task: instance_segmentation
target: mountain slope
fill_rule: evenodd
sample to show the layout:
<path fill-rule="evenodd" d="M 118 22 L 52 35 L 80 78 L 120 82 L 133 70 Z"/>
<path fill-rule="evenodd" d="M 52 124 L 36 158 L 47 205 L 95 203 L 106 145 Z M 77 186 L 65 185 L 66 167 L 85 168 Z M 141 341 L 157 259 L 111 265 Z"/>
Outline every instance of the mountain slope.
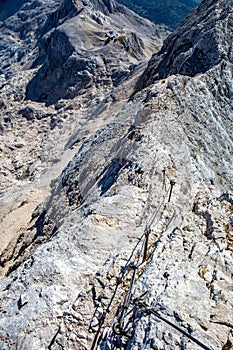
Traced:
<path fill-rule="evenodd" d="M 17 74 L 20 76 L 18 83 L 23 85 L 21 95 L 16 97 L 23 100 L 25 87 L 25 70 L 29 76 L 29 82 L 26 86 L 26 98 L 50 103 L 79 93 L 80 89 L 91 79 L 97 84 L 98 77 L 93 77 L 94 71 L 98 74 L 98 70 L 105 71 L 107 81 L 109 75 L 114 74 L 113 80 L 115 85 L 127 72 L 130 64 L 144 58 L 143 47 L 147 44 L 147 48 L 154 45 L 151 40 L 153 35 L 159 36 L 157 28 L 148 21 L 143 22 L 140 18 L 125 8 L 112 2 L 107 5 L 103 2 L 87 2 L 67 0 L 63 2 L 53 0 L 55 2 L 38 4 L 33 1 L 25 1 L 16 14 L 5 19 L 2 26 L 3 39 L 1 45 L 2 56 L 1 61 L 2 68 L 1 75 L 1 88 L 4 94 L 4 89 L 8 89 L 6 94 L 10 95 L 9 86 L 12 77 L 13 90 Z M 105 63 L 101 57 L 105 56 L 108 61 L 108 53 L 116 63 Z M 118 17 L 118 21 L 110 13 L 114 10 Z M 118 61 L 121 66 L 121 72 L 116 71 Z M 18 71 L 22 71 L 23 76 L 23 83 L 20 75 Z M 76 78 L 72 70 L 78 71 Z M 130 51 L 129 57 L 123 53 Z M 50 75 L 50 80 L 46 79 L 46 75 Z M 70 81 L 67 87 L 65 81 Z M 76 86 L 78 80 L 81 86 Z M 65 74 L 72 74 L 65 78 Z M 33 72 L 35 77 L 31 80 Z M 111 38 L 110 32 L 114 32 Z M 140 38 L 140 32 L 144 33 Z M 143 35 L 145 40 L 143 44 Z M 134 33 L 133 37 L 130 32 Z"/>
<path fill-rule="evenodd" d="M 143 20 L 126 8 L 111 1 L 87 2 L 83 1 L 59 0 L 38 2 L 30 0 L 21 3 L 11 0 L 11 9 L 19 10 L 9 15 L 1 25 L 2 39 L 0 45 L 1 55 L 0 60 L 1 64 L 0 77 L 1 100 L 0 104 L 1 112 L 0 128 L 1 150 L 1 217 L 2 232 L 0 249 L 3 250 L 11 240 L 24 232 L 34 209 L 51 192 L 50 181 L 58 175 L 73 156 L 75 147 L 79 147 L 79 143 L 104 123 L 105 119 L 102 112 L 107 111 L 110 101 L 116 101 L 113 116 L 122 105 L 122 96 L 125 101 L 132 92 L 138 76 L 141 74 L 151 53 L 160 47 L 162 42 L 157 27 L 148 21 Z M 67 142 L 76 130 L 78 136 L 72 144 Z M 8 2 L 0 10 L 8 9 Z M 119 88 L 123 83 L 124 87 Z"/>
<path fill-rule="evenodd" d="M 162 79 L 173 74 L 179 74 L 191 76 L 204 73 L 220 63 L 224 64 L 232 63 L 232 58 L 231 53 L 233 29 L 231 20 L 232 10 L 232 3 L 229 1 L 224 5 L 220 2 L 211 1 L 213 2 L 203 2 L 198 8 L 193 11 L 192 15 L 188 16 L 179 29 L 169 36 L 169 37 L 164 43 L 162 48 L 158 55 L 155 54 L 150 61 L 145 76 L 145 84 L 149 84 L 157 79 Z M 231 90 L 230 85 L 228 90 Z"/>
<path fill-rule="evenodd" d="M 164 24 L 168 26 L 173 29 L 177 28 L 178 26 L 183 20 L 191 11 L 191 10 L 197 6 L 197 1 L 192 0 L 160 1 L 162 0 L 157 1 L 145 0 L 141 1 L 137 0 L 128 0 L 130 1 L 123 0 L 118 1 L 126 6 L 127 6 L 134 11 L 140 15 L 149 19 L 157 24 Z"/>
<path fill-rule="evenodd" d="M 79 144 L 75 156 L 52 185 L 52 194 L 34 212 L 26 231 L 22 233 L 12 250 L 5 251 L 1 261 L 7 275 L 1 282 L 1 348 L 6 349 L 64 349 L 102 349 L 123 348 L 130 349 L 195 350 L 200 347 L 213 350 L 223 350 L 232 348 L 233 293 L 232 288 L 233 239 L 232 146 L 232 97 L 230 91 L 233 70 L 232 55 L 232 9 L 230 0 L 205 0 L 197 9 L 195 15 L 187 20 L 192 31 L 192 45 L 181 47 L 180 43 L 188 41 L 183 26 L 166 41 L 161 51 L 151 59 L 136 92 L 128 102 L 123 99 L 132 93 L 140 69 L 121 83 L 114 92 L 114 98 L 103 101 L 94 112 L 90 110 L 85 122 L 97 117 L 103 121 L 81 141 L 81 129 L 76 128 L 67 145 Z M 218 42 L 212 51 L 205 48 L 205 59 L 212 64 L 199 72 L 200 61 L 194 61 L 190 72 L 176 64 L 176 58 L 182 57 L 185 68 L 202 34 L 204 39 L 211 36 L 210 44 Z M 174 58 L 175 65 L 168 64 L 170 57 Z M 183 331 L 173 329 L 171 323 Z"/>

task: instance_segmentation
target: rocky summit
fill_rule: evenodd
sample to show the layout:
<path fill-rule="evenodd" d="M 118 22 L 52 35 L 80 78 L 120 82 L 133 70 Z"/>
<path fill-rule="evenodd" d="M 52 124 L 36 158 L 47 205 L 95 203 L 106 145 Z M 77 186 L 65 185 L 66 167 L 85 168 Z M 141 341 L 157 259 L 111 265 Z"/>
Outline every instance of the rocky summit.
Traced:
<path fill-rule="evenodd" d="M 113 1 L 17 1 L 10 0 L 11 6 L 1 1 L 0 12 L 2 38 L 1 43 L 1 216 L 0 349 L 30 350 L 139 349 L 172 350 L 230 350 L 233 346 L 233 294 L 232 281 L 233 247 L 232 130 L 233 108 L 233 11 L 232 0 L 203 0 L 177 30 L 165 39 L 167 33 L 164 28 L 150 23 Z"/>

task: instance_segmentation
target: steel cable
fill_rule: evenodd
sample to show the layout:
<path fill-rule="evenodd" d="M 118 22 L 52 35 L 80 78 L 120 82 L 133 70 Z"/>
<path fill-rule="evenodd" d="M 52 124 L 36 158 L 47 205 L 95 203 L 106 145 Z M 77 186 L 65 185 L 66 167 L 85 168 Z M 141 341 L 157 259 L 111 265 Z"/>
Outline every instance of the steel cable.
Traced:
<path fill-rule="evenodd" d="M 137 299 L 135 303 L 137 305 L 144 308 L 146 310 L 144 311 L 152 314 L 172 327 L 194 342 L 203 349 L 206 350 L 213 350 L 211 349 L 197 339 L 181 328 L 172 322 L 168 320 L 164 317 L 160 315 L 157 311 L 152 308 L 148 307 L 145 302 L 141 302 Z"/>

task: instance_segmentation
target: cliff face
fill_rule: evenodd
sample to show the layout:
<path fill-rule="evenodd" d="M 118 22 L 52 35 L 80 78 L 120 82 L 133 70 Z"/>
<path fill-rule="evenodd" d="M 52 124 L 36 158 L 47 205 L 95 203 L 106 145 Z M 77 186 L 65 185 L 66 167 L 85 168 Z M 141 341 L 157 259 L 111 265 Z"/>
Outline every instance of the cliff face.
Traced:
<path fill-rule="evenodd" d="M 157 79 L 162 79 L 174 74 L 193 76 L 204 73 L 221 63 L 227 65 L 228 63 L 232 64 L 232 37 L 233 33 L 232 18 L 232 1 L 205 1 L 200 5 L 186 19 L 181 26 L 166 40 L 160 52 L 154 55 L 150 61 L 144 77 L 145 81 L 144 86 L 150 84 Z"/>
<path fill-rule="evenodd" d="M 19 100 L 24 98 L 25 86 L 27 99 L 43 102 L 49 104 L 57 102 L 61 98 L 73 98 L 79 94 L 81 90 L 94 86 L 99 89 L 100 79 L 102 85 L 107 89 L 119 83 L 125 76 L 129 75 L 129 65 L 146 57 L 144 50 L 144 43 L 149 50 L 153 50 L 156 43 L 151 40 L 153 36 L 160 37 L 156 27 L 148 21 L 144 21 L 128 10 L 112 1 L 78 1 L 66 0 L 64 1 L 54 1 L 49 4 L 32 1 L 25 1 L 16 5 L 12 0 L 12 7 L 17 9 L 15 14 L 9 15 L 1 25 L 3 36 L 1 46 L 2 56 L 1 60 L 2 70 L 2 90 L 7 89 L 7 97 L 10 93 L 8 85 L 12 84 L 12 93 Z M 133 34 L 137 37 L 140 44 L 134 47 L 135 43 L 131 39 L 130 56 L 125 49 L 124 41 Z M 22 87 L 22 92 L 15 86 L 16 80 Z M 34 77 L 25 84 L 26 76 L 32 77 L 32 72 Z M 6 3 L 2 10 L 2 16 L 5 10 L 10 6 Z M 17 71 L 21 71 L 17 78 Z M 11 76 L 14 80 L 10 80 Z"/>
<path fill-rule="evenodd" d="M 51 27 L 51 23 L 56 28 L 42 39 L 39 43 L 39 54 L 32 64 L 32 68 L 41 66 L 37 73 L 27 86 L 26 91 L 26 98 L 32 100 L 49 104 L 56 103 L 60 98 L 68 99 L 73 98 L 81 93 L 85 93 L 87 89 L 91 90 L 98 89 L 99 94 L 101 89 L 105 95 L 107 91 L 116 86 L 129 75 L 134 67 L 129 65 L 145 58 L 143 35 L 146 41 L 153 35 L 159 35 L 155 27 L 148 22 L 148 27 L 153 31 L 144 30 L 145 25 L 134 15 L 130 19 L 130 13 L 125 9 L 121 12 L 122 8 L 111 1 L 87 2 L 88 3 L 65 1 L 53 15 L 49 17 L 45 25 L 46 29 Z M 130 40 L 130 45 L 126 48 L 125 40 Z M 147 47 L 153 49 L 152 41 Z M 67 20 L 66 12 L 71 18 Z"/>
<path fill-rule="evenodd" d="M 232 335 L 233 303 L 232 281 L 233 245 L 232 139 L 232 23 L 231 2 L 205 0 L 197 9 L 194 17 L 189 17 L 180 29 L 168 38 L 160 52 L 152 58 L 143 74 L 144 80 L 137 83 L 137 91 L 129 101 L 123 99 L 131 94 L 143 66 L 139 65 L 96 106 L 91 105 L 83 119 L 84 126 L 74 128 L 65 147 L 73 149 L 75 156 L 53 183 L 51 195 L 34 212 L 28 225 L 15 242 L 4 251 L 1 258 L 3 271 L 7 276 L 1 282 L 1 301 L 0 344 L 3 349 L 108 349 L 116 348 L 131 349 L 202 349 L 222 350 L 231 349 L 233 342 Z M 76 51 L 76 42 L 63 23 L 52 35 L 69 35 L 69 42 Z M 44 79 L 45 67 L 51 70 L 49 54 L 33 79 Z M 210 45 L 210 50 L 203 43 L 202 50 L 206 63 L 205 68 L 194 52 L 203 40 Z M 188 41 L 185 28 L 190 28 L 192 45 Z M 59 57 L 60 66 L 64 66 L 63 57 Z M 113 8 L 108 4 L 109 18 Z"/>

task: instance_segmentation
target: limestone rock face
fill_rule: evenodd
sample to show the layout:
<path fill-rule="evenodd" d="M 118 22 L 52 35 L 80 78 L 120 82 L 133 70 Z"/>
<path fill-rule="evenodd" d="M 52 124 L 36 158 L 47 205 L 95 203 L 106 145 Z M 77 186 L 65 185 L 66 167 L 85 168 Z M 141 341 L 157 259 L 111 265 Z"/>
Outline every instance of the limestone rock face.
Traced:
<path fill-rule="evenodd" d="M 144 74 L 144 89 L 139 89 L 128 100 L 145 65 L 139 64 L 96 104 L 92 102 L 83 112 L 79 127 L 70 111 L 71 102 L 68 98 L 46 107 L 35 100 L 18 109 L 18 115 L 27 123 L 51 123 L 51 134 L 60 135 L 62 145 L 74 153 L 60 175 L 51 182 L 51 193 L 34 211 L 26 226 L 2 254 L 1 262 L 3 278 L 0 284 L 1 305 L 0 334 L 0 348 L 5 349 L 74 349 L 126 349 L 195 350 L 199 349 L 224 350 L 232 348 L 233 340 L 232 328 L 233 310 L 232 270 L 233 258 L 232 126 L 233 113 L 231 92 L 233 64 L 230 56 L 223 55 L 199 73 L 199 61 L 194 61 L 190 74 L 172 71 L 167 62 L 162 80 L 157 74 L 157 65 L 152 68 L 154 56 Z M 224 37 L 219 30 L 219 47 L 227 48 L 232 39 L 230 1 L 213 1 L 206 0 L 197 8 L 198 18 L 188 18 L 193 27 L 193 43 L 198 42 L 203 27 L 203 37 L 207 36 L 206 18 L 213 19 L 213 8 L 218 13 L 208 29 L 215 34 L 223 24 L 221 18 L 225 17 Z M 70 33 L 66 26 L 73 24 L 71 19 L 50 35 L 63 35 L 64 41 L 76 49 Z M 74 128 L 70 134 L 64 133 L 59 121 L 65 115 L 69 124 L 73 117 Z M 45 79 L 42 69 L 52 69 L 47 56 L 33 79 Z M 169 39 L 173 42 L 185 42 L 187 38 L 181 29 Z M 72 100 L 72 111 L 87 98 L 86 92 Z M 5 99 L 0 105 L 5 114 L 8 110 L 9 100 Z M 12 165 L 20 170 L 23 161 L 16 157 Z M 157 58 L 166 62 L 167 53 L 160 53 Z M 58 60 L 62 66 L 68 61 L 61 55 Z M 92 73 L 93 84 L 98 67 Z M 77 51 L 70 50 L 69 58 Z M 205 53 L 211 57 L 206 45 Z M 45 112 L 53 115 L 44 118 Z M 102 2 L 96 2 L 96 6 L 101 6 Z"/>
<path fill-rule="evenodd" d="M 191 76 L 204 73 L 212 68 L 221 62 L 233 62 L 233 56 L 232 37 L 233 33 L 232 10 L 232 1 L 208 1 L 203 1 L 186 19 L 182 24 L 165 42 L 160 52 L 154 55 L 150 61 L 144 77 L 144 87 L 157 79 L 161 79 L 174 74 L 179 74 Z"/>
<path fill-rule="evenodd" d="M 26 229 L 33 211 L 51 191 L 50 181 L 58 176 L 64 167 L 72 158 L 81 141 L 101 126 L 109 116 L 105 114 L 112 99 L 117 103 L 110 114 L 115 115 L 122 104 L 122 99 L 127 100 L 133 91 L 137 78 L 142 72 L 146 64 L 146 60 L 162 43 L 157 27 L 147 21 L 143 20 L 121 5 L 111 2 L 58 0 L 50 1 L 13 1 L 9 3 L 1 2 L 0 12 L 2 17 L 1 27 L 0 60 L 1 117 L 0 122 L 1 154 L 1 211 L 0 218 L 2 226 L 1 252 L 13 238 L 22 234 Z M 75 133 L 72 141 L 68 140 Z M 120 38 L 124 39 L 124 45 Z"/>
<path fill-rule="evenodd" d="M 46 29 L 48 33 L 39 42 L 39 51 L 31 67 L 42 65 L 26 88 L 26 98 L 32 100 L 51 104 L 62 98 L 68 99 L 73 98 L 88 89 L 108 89 L 117 85 L 130 74 L 130 64 L 134 63 L 133 56 L 137 60 L 145 59 L 145 49 L 143 37 L 147 36 L 146 41 L 151 37 L 158 34 L 155 26 L 148 22 L 148 27 L 134 14 L 112 1 L 104 1 L 92 2 L 78 1 L 74 3 L 70 0 L 63 2 L 59 8 L 47 20 L 42 32 Z"/>

